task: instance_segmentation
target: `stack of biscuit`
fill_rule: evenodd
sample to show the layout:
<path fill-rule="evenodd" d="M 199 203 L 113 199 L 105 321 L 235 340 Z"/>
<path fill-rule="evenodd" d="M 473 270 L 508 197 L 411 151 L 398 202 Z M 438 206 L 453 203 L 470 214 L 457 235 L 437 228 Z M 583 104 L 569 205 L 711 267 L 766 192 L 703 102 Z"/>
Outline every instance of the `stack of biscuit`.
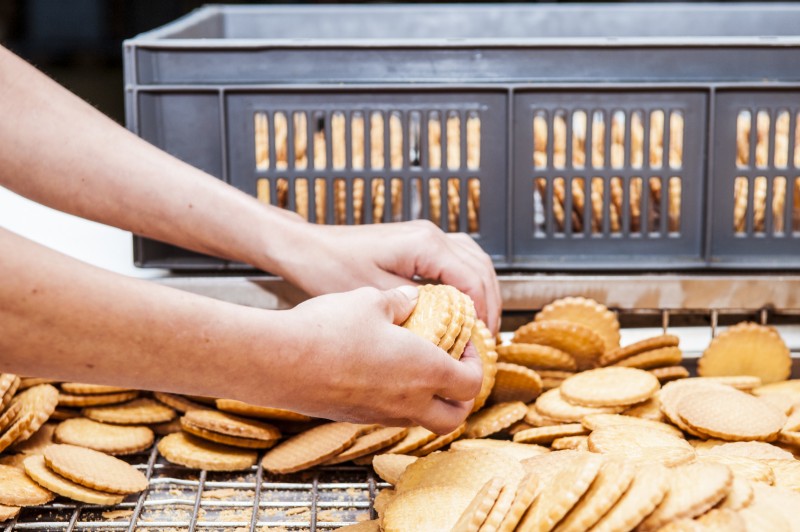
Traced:
<path fill-rule="evenodd" d="M 310 211 L 314 211 L 316 223 L 325 223 L 330 197 L 332 224 L 346 224 L 348 195 L 353 209 L 353 224 L 365 223 L 367 208 L 374 223 L 403 220 L 404 193 L 408 195 L 412 218 L 420 218 L 423 188 L 417 186 L 405 187 L 402 178 L 361 178 L 366 170 L 395 172 L 405 169 L 424 167 L 433 171 L 463 170 L 461 149 L 462 121 L 456 113 L 442 118 L 439 113 L 431 113 L 426 124 L 419 113 L 413 115 L 406 126 L 398 112 L 385 113 L 374 111 L 353 113 L 348 124 L 343 112 L 331 112 L 329 128 L 325 124 L 325 116 L 320 116 L 312 127 L 313 161 L 308 160 L 308 120 L 305 112 L 292 113 L 293 139 L 289 135 L 287 113 L 277 112 L 272 115 L 275 155 L 270 159 L 269 118 L 264 112 L 255 114 L 256 170 L 275 169 L 278 173 L 289 170 L 319 170 L 352 171 L 355 175 L 349 192 L 345 178 L 336 178 L 330 184 L 324 179 L 300 178 L 294 181 L 293 191 L 289 179 L 280 177 L 275 180 L 275 199 L 267 181 L 258 182 L 257 198 L 285 209 L 290 207 L 290 196 L 294 196 L 295 211 L 308 220 Z M 462 201 L 467 203 L 465 226 L 468 232 L 479 232 L 480 183 L 478 178 L 469 179 L 463 192 L 460 179 L 443 176 L 428 179 L 429 220 L 454 233 L 462 227 L 461 213 Z M 467 170 L 477 170 L 480 165 L 480 118 L 473 112 L 467 118 L 463 128 L 466 142 L 465 166 Z M 421 146 L 421 131 L 427 124 L 427 146 Z M 369 137 L 369 161 L 365 156 L 365 139 Z M 442 146 L 442 122 L 447 136 Z M 289 161 L 290 146 L 295 158 Z M 313 201 L 309 192 L 312 185 L 314 192 Z"/>
<path fill-rule="evenodd" d="M 417 306 L 403 326 L 458 359 L 469 339 L 484 362 L 484 381 L 472 415 L 452 433 L 440 435 L 421 427 L 385 427 L 313 419 L 298 413 L 228 400 L 123 390 L 70 383 L 49 383 L 0 374 L 0 444 L 4 445 L 0 470 L 0 520 L 15 516 L 21 505 L 45 504 L 57 494 L 90 504 L 114 504 L 123 496 L 147 486 L 138 471 L 110 457 L 145 451 L 159 434 L 158 451 L 165 460 L 186 467 L 218 471 L 248 470 L 260 460 L 266 475 L 280 476 L 319 466 L 347 463 L 370 465 L 391 486 L 379 492 L 373 504 L 379 518 L 357 524 L 351 530 L 597 530 L 792 530 L 800 525 L 794 511 L 800 501 L 800 381 L 789 381 L 790 352 L 774 328 L 747 323 L 731 327 L 714 338 L 699 361 L 697 379 L 678 372 L 681 356 L 675 337 L 664 335 L 621 347 L 618 320 L 612 311 L 589 299 L 569 298 L 553 302 L 515 332 L 512 344 L 499 345 L 476 316 L 471 300 L 451 286 L 422 286 Z M 58 411 L 63 422 L 51 424 Z"/>

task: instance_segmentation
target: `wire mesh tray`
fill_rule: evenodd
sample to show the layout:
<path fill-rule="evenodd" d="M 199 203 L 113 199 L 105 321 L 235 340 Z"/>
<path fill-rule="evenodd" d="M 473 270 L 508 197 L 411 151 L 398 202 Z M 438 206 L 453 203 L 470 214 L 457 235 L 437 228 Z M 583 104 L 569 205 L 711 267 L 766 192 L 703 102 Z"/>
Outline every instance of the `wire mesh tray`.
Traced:
<path fill-rule="evenodd" d="M 177 531 L 206 530 L 239 532 L 267 530 L 328 530 L 375 517 L 373 503 L 376 492 L 388 485 L 375 477 L 371 467 L 339 466 L 324 467 L 291 475 L 273 476 L 263 471 L 260 465 L 245 471 L 228 473 L 191 469 L 169 463 L 159 456 L 154 446 L 149 452 L 125 457 L 127 461 L 146 474 L 149 481 L 149 488 L 141 494 L 128 497 L 124 502 L 110 507 L 86 505 L 61 498 L 50 504 L 23 509 L 18 517 L 3 528 L 6 532 L 17 530 L 80 531 Z"/>

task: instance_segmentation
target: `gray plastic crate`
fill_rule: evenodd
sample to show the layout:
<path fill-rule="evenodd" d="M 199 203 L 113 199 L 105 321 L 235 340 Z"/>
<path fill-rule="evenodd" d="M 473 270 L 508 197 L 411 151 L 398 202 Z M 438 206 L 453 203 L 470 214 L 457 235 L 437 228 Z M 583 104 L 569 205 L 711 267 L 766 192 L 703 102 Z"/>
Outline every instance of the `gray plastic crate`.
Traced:
<path fill-rule="evenodd" d="M 800 199 L 800 7 L 796 4 L 747 4 L 259 6 L 210 6 L 125 43 L 126 110 L 129 128 L 157 146 L 268 203 L 297 211 L 314 223 L 359 224 L 426 218 L 449 231 L 468 231 L 493 258 L 498 268 L 522 270 L 800 268 Z M 135 258 L 137 265 L 186 269 L 234 269 L 246 267 L 136 237 Z"/>

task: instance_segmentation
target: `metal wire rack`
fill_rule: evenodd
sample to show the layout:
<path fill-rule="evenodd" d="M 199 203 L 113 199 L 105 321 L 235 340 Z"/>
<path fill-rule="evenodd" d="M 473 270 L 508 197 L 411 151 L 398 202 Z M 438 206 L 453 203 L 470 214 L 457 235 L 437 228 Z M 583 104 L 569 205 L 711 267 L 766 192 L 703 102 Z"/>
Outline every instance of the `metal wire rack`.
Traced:
<path fill-rule="evenodd" d="M 330 466 L 286 476 L 271 476 L 259 466 L 237 473 L 222 473 L 184 468 L 166 462 L 153 447 L 150 452 L 126 457 L 128 461 L 147 475 L 150 487 L 139 496 L 132 496 L 119 505 L 104 507 L 71 503 L 62 499 L 44 506 L 23 509 L 18 518 L 5 524 L 4 532 L 20 530 L 83 531 L 225 531 L 240 532 L 270 530 L 328 530 L 375 517 L 373 504 L 376 493 L 388 485 L 375 477 L 371 468 L 352 466 Z M 680 337 L 687 367 L 693 372 L 697 356 L 721 328 L 746 320 L 776 326 L 796 357 L 800 356 L 800 309 L 625 309 L 617 312 L 629 341 L 668 331 Z M 504 328 L 513 327 L 515 323 L 531 320 L 531 313 L 517 312 L 504 317 Z M 795 358 L 793 376 L 800 376 L 799 358 Z"/>
<path fill-rule="evenodd" d="M 147 453 L 126 457 L 127 461 L 145 473 L 149 481 L 149 489 L 114 506 L 104 507 L 60 501 L 32 508 L 24 508 L 18 517 L 5 526 L 5 532 L 18 530 L 79 531 L 184 531 L 205 530 L 240 532 L 268 530 L 327 530 L 375 517 L 373 503 L 376 492 L 389 485 L 376 479 L 370 467 L 342 466 L 323 467 L 307 472 L 271 478 L 259 465 L 243 472 L 224 473 L 190 469 L 168 463 L 159 456 L 155 446 Z"/>

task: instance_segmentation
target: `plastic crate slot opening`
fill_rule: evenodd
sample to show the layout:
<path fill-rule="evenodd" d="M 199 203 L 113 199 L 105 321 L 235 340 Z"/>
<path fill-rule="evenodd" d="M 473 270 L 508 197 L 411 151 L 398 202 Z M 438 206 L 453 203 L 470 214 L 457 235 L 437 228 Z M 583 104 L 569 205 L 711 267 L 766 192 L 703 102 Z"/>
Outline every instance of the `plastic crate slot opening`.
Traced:
<path fill-rule="evenodd" d="M 338 225 L 392 222 L 425 218 L 451 232 L 465 231 L 475 234 L 480 233 L 480 178 L 426 176 L 428 171 L 480 171 L 481 123 L 479 112 L 471 111 L 388 111 L 371 110 L 348 112 L 336 110 L 331 112 L 281 111 L 258 111 L 254 113 L 255 172 L 275 173 L 277 177 L 257 177 L 256 197 L 264 203 L 295 211 L 308 221 Z M 314 171 L 334 170 L 342 175 L 333 179 L 290 176 L 292 171 L 308 169 L 309 143 Z M 402 174 L 397 177 L 356 177 L 374 171 L 385 171 Z M 423 181 L 427 181 L 427 194 L 423 194 Z"/>

